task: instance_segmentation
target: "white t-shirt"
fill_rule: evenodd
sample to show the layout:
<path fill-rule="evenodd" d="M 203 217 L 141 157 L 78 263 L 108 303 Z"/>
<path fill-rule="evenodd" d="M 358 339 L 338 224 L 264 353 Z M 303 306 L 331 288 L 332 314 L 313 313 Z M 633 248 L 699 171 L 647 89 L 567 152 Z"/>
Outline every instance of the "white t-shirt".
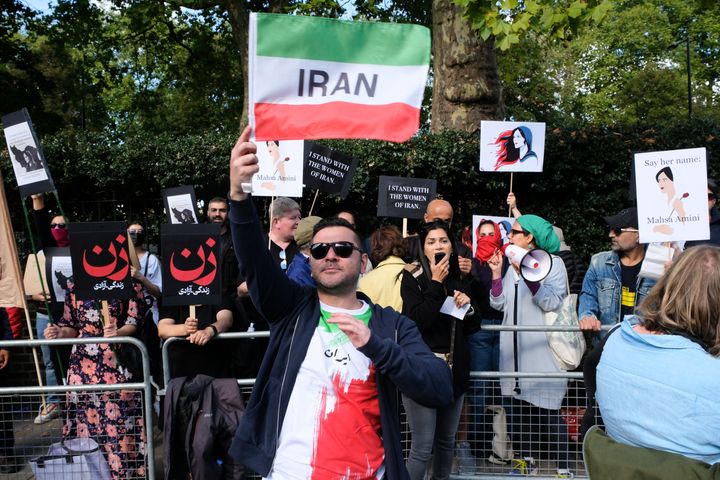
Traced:
<path fill-rule="evenodd" d="M 375 369 L 371 361 L 353 346 L 346 335 L 336 325 L 325 322 L 334 313 L 349 313 L 367 324 L 371 316 L 369 305 L 363 302 L 362 307 L 356 310 L 337 309 L 321 303 L 321 317 L 298 373 L 281 429 L 278 449 L 268 479 L 381 479 L 384 474 L 384 450 L 381 435 L 381 425 Z"/>
<path fill-rule="evenodd" d="M 161 265 L 157 257 L 147 251 L 142 257 L 139 257 L 140 271 L 149 281 L 157 286 L 162 293 L 162 284 Z M 152 308 L 154 322 L 158 324 L 159 320 L 158 299 L 153 296 L 154 300 Z M 152 296 L 144 286 L 143 289 L 144 296 Z"/>

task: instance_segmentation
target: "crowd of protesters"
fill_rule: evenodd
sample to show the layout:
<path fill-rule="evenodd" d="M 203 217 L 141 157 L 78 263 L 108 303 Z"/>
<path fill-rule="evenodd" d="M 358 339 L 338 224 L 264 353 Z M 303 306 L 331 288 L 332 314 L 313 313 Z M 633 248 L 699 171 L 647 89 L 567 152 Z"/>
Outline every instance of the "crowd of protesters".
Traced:
<path fill-rule="evenodd" d="M 404 237 L 395 225 L 380 226 L 365 240 L 358 235 L 355 216 L 346 211 L 302 218 L 300 205 L 290 198 L 276 198 L 269 207 L 269 230 L 264 233 L 251 195 L 242 188 L 257 169 L 256 149 L 245 131 L 232 151 L 229 198 L 215 197 L 207 203 L 206 220 L 221 226 L 222 301 L 217 305 L 198 306 L 190 316 L 185 307 L 162 307 L 162 280 L 159 258 L 147 250 L 144 226 L 133 221 L 127 231 L 138 255 L 139 268 L 131 268 L 135 295 L 128 301 L 109 301 L 110 322 L 105 324 L 97 301 L 76 298 L 70 278 L 64 305 L 47 303 L 48 295 L 33 295 L 38 338 L 130 337 L 149 327 L 161 339 L 185 337 L 170 347 L 170 371 L 162 417 L 165 436 L 165 478 L 241 478 L 252 470 L 267 478 L 423 478 L 448 479 L 455 459 L 462 473 L 475 473 L 479 461 L 507 466 L 508 474 L 536 473 L 537 447 L 544 437 L 559 478 L 572 478 L 568 431 L 559 411 L 569 389 L 565 378 L 504 378 L 499 382 L 470 379 L 470 371 L 561 373 L 544 331 L 485 331 L 487 325 L 542 326 L 544 313 L 558 310 L 568 294 L 579 294 L 579 324 L 593 349 L 588 405 L 598 404 L 611 438 L 628 444 L 664 450 L 711 463 L 720 462 L 718 395 L 720 328 L 716 313 L 720 307 L 716 280 L 720 258 L 718 247 L 690 244 L 658 282 L 640 274 L 646 246 L 639 242 L 637 211 L 629 207 L 605 218 L 612 250 L 594 255 L 588 269 L 564 241 L 561 230 L 540 216 L 520 213 L 513 193 L 507 197 L 515 221 L 503 236 L 500 225 L 485 219 L 476 228 L 476 246 L 455 237 L 452 205 L 440 198 L 430 202 L 417 234 Z M 41 424 L 63 416 L 63 437 L 92 437 L 100 444 L 114 479 L 145 477 L 145 433 L 138 393 L 121 391 L 47 396 L 34 422 Z M 138 374 L 123 364 L 119 350 L 101 343 L 73 346 L 71 351 L 42 347 L 46 385 L 129 382 Z M 41 248 L 69 245 L 67 218 L 49 217 L 42 196 L 33 196 L 33 210 Z M 504 244 L 547 251 L 553 260 L 546 276 L 537 282 L 524 278 L 519 265 L 503 255 Z M 482 430 L 487 406 L 499 396 L 516 458 L 500 455 Z M 13 437 L 0 402 L 0 471 L 11 471 Z M 720 215 L 715 208 L 716 184 L 707 184 L 712 244 L 720 243 Z M 270 338 L 212 341 L 219 333 L 270 330 Z M 410 448 L 406 459 L 400 446 L 399 413 L 403 407 L 410 430 Z M 648 409 L 628 408 L 639 402 L 643 391 L 655 388 L 657 395 Z M 257 378 L 251 396 L 243 399 L 236 378 Z M 700 365 L 705 385 L 699 388 L 694 375 L 682 376 L 692 365 Z M 692 415 L 702 415 L 685 438 L 676 437 Z M 0 349 L 0 383 L 7 369 L 9 351 Z M 623 324 L 609 342 L 601 326 Z M 679 373 L 677 382 L 655 376 L 668 368 Z M 0 333 L 10 335 L 9 323 L 3 310 Z M 687 301 L 672 296 L 675 290 L 687 291 Z M 679 411 L 669 404 L 694 404 Z M 607 351 L 600 359 L 597 344 Z M 586 415 L 587 428 L 596 418 Z"/>

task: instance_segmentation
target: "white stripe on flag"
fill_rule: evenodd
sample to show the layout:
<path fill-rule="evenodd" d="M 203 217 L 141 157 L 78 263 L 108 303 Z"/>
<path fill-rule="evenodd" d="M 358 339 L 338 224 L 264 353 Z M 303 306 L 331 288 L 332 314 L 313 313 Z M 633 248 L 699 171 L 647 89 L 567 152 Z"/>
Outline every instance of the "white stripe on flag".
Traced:
<path fill-rule="evenodd" d="M 428 66 L 391 66 L 360 64 L 260 56 L 256 56 L 254 66 L 255 78 L 250 82 L 252 100 L 256 103 L 266 102 L 293 105 L 317 105 L 329 102 L 340 101 L 368 105 L 386 105 L 392 103 L 405 103 L 415 108 L 421 108 L 424 91 L 415 87 L 424 83 L 427 77 Z"/>

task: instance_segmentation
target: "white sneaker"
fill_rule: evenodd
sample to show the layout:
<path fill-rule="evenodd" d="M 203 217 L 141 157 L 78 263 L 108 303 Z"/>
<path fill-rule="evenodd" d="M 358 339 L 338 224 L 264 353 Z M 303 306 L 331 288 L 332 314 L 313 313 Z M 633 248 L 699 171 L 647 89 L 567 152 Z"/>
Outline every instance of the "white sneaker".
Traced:
<path fill-rule="evenodd" d="M 39 413 L 34 420 L 34 424 L 43 424 L 48 422 L 56 418 L 60 417 L 61 409 L 59 405 L 55 403 L 47 403 L 44 409 L 42 406 Z"/>

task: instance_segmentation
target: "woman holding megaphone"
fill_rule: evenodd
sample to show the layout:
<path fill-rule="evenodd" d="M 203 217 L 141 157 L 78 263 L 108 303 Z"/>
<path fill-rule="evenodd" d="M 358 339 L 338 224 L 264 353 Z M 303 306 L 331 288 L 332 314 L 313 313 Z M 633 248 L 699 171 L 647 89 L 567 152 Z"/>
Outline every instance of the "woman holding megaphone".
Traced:
<path fill-rule="evenodd" d="M 456 433 L 465 395 L 469 385 L 470 360 L 467 337 L 479 329 L 480 321 L 470 297 L 472 276 L 461 277 L 455 245 L 447 222 L 433 221 L 422 226 L 420 232 L 420 244 L 423 248 L 419 259 L 406 267 L 401 281 L 402 313 L 415 321 L 424 341 L 435 354 L 447 362 L 453 373 L 454 401 L 443 408 L 428 408 L 403 395 L 403 401 L 411 433 L 411 447 L 407 465 L 411 480 L 420 480 L 425 478 L 427 463 L 434 451 L 433 479 L 447 479 L 451 473 Z"/>
<path fill-rule="evenodd" d="M 559 309 L 568 293 L 566 270 L 561 259 L 553 254 L 559 250 L 560 242 L 550 223 L 536 215 L 521 215 L 514 223 L 508 236 L 509 242 L 502 251 L 498 251 L 488 262 L 492 271 L 492 284 L 490 292 L 490 305 L 497 310 L 504 311 L 503 325 L 545 325 L 544 313 Z M 502 394 L 512 397 L 509 428 L 515 449 L 524 455 L 514 461 L 518 473 L 531 473 L 535 468 L 533 454 L 539 450 L 541 435 L 548 435 L 547 444 L 557 458 L 558 474 L 569 477 L 567 431 L 559 413 L 567 388 L 567 378 L 505 378 L 500 380 Z M 554 359 L 545 332 L 522 332 L 502 331 L 500 337 L 500 370 L 506 372 L 561 372 Z M 512 267 L 502 276 L 502 253 L 509 258 Z M 528 444 L 521 443 L 529 438 Z"/>

